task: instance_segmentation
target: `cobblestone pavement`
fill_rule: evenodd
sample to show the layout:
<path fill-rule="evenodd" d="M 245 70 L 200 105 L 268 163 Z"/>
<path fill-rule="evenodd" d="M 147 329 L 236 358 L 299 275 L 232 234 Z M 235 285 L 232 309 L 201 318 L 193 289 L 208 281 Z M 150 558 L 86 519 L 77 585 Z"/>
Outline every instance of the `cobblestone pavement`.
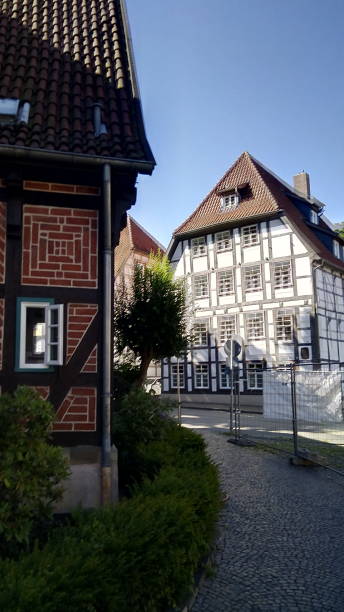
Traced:
<path fill-rule="evenodd" d="M 228 497 L 221 514 L 214 558 L 216 565 L 214 576 L 203 580 L 191 612 L 259 612 L 280 612 L 299 611 L 344 612 L 344 478 L 321 468 L 295 467 L 289 464 L 287 457 L 229 444 L 222 430 L 215 430 L 208 426 L 198 430 L 205 436 L 211 456 L 219 466 L 224 494 Z"/>

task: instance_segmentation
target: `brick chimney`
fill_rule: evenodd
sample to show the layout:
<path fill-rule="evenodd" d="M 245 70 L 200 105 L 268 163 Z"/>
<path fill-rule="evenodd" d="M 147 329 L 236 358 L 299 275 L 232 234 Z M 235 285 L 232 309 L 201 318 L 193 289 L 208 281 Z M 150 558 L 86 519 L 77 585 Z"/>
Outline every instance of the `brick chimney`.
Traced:
<path fill-rule="evenodd" d="M 302 171 L 293 177 L 293 182 L 295 190 L 299 192 L 302 195 L 308 198 L 310 197 L 310 181 L 309 174 L 306 172 Z"/>

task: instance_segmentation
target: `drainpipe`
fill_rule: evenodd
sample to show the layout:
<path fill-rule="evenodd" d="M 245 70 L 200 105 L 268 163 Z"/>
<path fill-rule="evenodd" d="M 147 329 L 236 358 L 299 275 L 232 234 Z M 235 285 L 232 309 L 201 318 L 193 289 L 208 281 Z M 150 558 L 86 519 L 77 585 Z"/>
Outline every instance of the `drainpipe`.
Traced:
<path fill-rule="evenodd" d="M 111 449 L 111 376 L 112 354 L 111 322 L 112 306 L 112 269 L 111 218 L 111 167 L 107 162 L 103 167 L 103 194 L 104 202 L 103 249 L 103 272 L 104 276 L 103 303 L 103 378 L 102 401 L 102 457 L 101 478 L 102 506 L 111 503 L 112 499 Z"/>

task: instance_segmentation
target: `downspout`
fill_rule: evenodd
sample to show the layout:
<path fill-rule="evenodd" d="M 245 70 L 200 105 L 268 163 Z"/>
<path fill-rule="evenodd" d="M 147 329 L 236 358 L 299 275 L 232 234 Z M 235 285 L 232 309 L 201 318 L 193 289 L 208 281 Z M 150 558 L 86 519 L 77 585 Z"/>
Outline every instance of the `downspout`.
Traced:
<path fill-rule="evenodd" d="M 112 500 L 111 446 L 111 376 L 112 354 L 111 322 L 112 306 L 112 265 L 111 222 L 111 167 L 107 162 L 103 167 L 103 202 L 104 206 L 103 213 L 103 281 L 104 285 L 103 292 L 103 378 L 102 401 L 102 452 L 101 483 L 102 505 L 110 504 Z"/>

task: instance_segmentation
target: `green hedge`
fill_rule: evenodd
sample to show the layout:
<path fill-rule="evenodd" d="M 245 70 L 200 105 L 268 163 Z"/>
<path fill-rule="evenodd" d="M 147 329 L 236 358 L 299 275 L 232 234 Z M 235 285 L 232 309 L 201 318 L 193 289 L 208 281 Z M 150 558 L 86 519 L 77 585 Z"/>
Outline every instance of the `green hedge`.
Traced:
<path fill-rule="evenodd" d="M 73 525 L 57 528 L 44 548 L 21 557 L 19 561 L 3 560 L 0 564 L 0 609 L 9 612 L 21 612 L 37 610 L 44 612 L 72 611 L 127 612 L 158 612 L 174 605 L 187 590 L 196 569 L 209 548 L 220 503 L 220 494 L 216 470 L 205 454 L 203 440 L 193 432 L 170 425 L 164 440 L 152 442 L 139 449 L 146 473 L 142 483 L 133 486 L 133 497 L 120 503 L 115 507 L 92 512 L 82 512 L 75 516 Z M 154 473 L 154 479 L 147 478 Z"/>

